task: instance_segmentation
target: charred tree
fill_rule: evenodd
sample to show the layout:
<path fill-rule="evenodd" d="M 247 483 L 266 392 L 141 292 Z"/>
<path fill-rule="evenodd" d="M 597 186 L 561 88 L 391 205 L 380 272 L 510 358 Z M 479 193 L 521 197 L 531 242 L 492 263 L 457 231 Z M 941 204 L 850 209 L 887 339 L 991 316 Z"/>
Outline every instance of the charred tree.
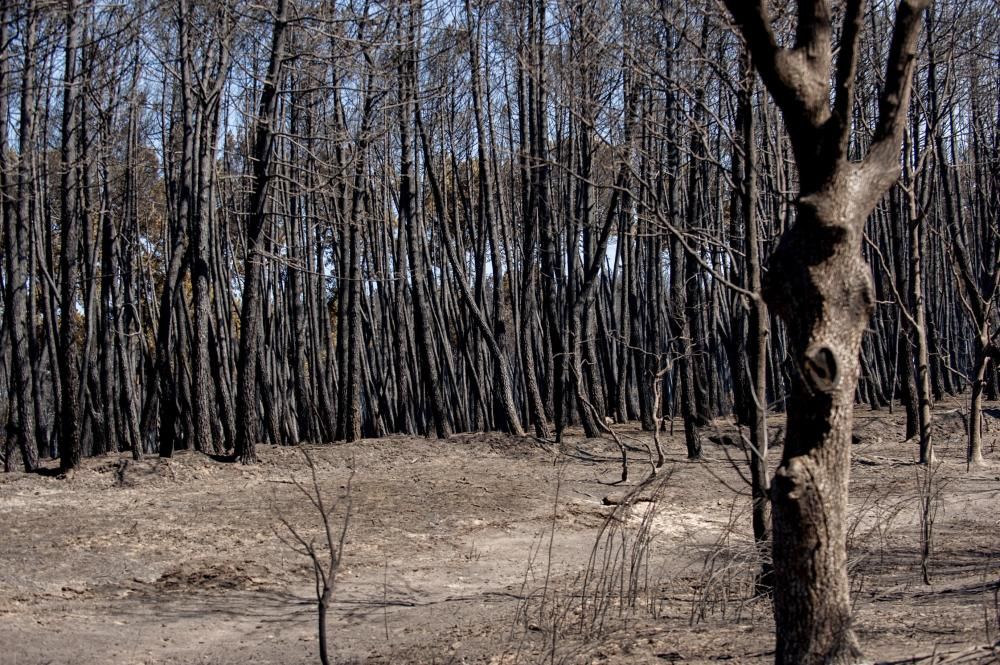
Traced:
<path fill-rule="evenodd" d="M 900 145 L 905 126 L 922 12 L 929 0 L 903 0 L 898 6 L 873 143 L 862 162 L 849 160 L 859 44 L 865 16 L 863 0 L 847 2 L 834 72 L 833 25 L 829 3 L 818 0 L 798 1 L 796 40 L 791 49 L 778 46 L 765 2 L 726 2 L 751 51 L 753 61 L 783 115 L 800 175 L 795 224 L 785 231 L 771 258 L 762 291 L 769 306 L 782 318 L 789 333 L 795 365 L 788 410 L 786 442 L 772 488 L 775 579 L 776 663 L 858 663 L 864 659 L 852 629 L 845 547 L 845 525 L 854 401 L 862 337 L 873 307 L 871 274 L 861 255 L 865 219 L 900 174 Z M 831 70 L 836 86 L 830 90 Z"/>

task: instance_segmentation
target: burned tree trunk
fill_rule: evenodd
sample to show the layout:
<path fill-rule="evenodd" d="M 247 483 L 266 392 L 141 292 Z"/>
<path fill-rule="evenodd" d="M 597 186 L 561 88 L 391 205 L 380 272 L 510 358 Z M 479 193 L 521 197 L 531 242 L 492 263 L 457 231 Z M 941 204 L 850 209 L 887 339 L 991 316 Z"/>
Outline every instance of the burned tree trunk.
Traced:
<path fill-rule="evenodd" d="M 244 276 L 240 315 L 240 340 L 237 368 L 238 379 L 236 452 L 243 464 L 256 464 L 257 408 L 258 355 L 260 351 L 261 323 L 260 299 L 263 289 L 261 243 L 267 215 L 267 192 L 270 179 L 270 162 L 277 119 L 277 93 L 288 23 L 287 0 L 277 0 L 270 59 L 259 103 L 253 150 L 253 175 L 248 214 Z"/>
<path fill-rule="evenodd" d="M 863 656 L 852 628 L 846 560 L 845 529 L 854 402 L 862 337 L 873 307 L 871 274 L 861 255 L 865 220 L 883 194 L 899 175 L 899 156 L 922 12 L 930 0 L 903 0 L 898 7 L 874 140 L 867 156 L 860 164 L 849 160 L 847 151 L 851 135 L 858 43 L 864 20 L 864 0 L 846 2 L 833 91 L 829 84 L 833 62 L 833 23 L 829 3 L 821 0 L 799 0 L 795 46 L 779 48 L 764 1 L 727 0 L 727 5 L 750 48 L 755 65 L 784 116 L 801 178 L 796 221 L 782 236 L 763 286 L 764 300 L 785 322 L 795 363 L 783 456 L 772 486 L 775 579 L 776 663 L 800 665 L 861 662 Z"/>
<path fill-rule="evenodd" d="M 37 28 L 36 9 L 28 10 L 24 36 L 24 57 L 21 80 L 19 159 L 16 184 L 17 198 L 16 211 L 9 209 L 6 200 L 0 200 L 4 222 L 4 256 L 6 275 L 5 311 L 10 342 L 12 371 L 11 402 L 16 404 L 13 422 L 14 435 L 26 471 L 33 471 L 37 463 L 38 451 L 35 439 L 35 399 L 34 377 L 31 371 L 31 321 L 28 314 L 29 267 L 31 215 L 29 207 L 32 170 L 36 95 L 34 87 Z M 9 3 L 5 2 L 0 19 L 0 43 L 6 43 Z M 0 164 L 7 165 L 6 131 L 0 138 Z M 7 118 L 6 97 L 0 104 L 0 118 Z M 6 62 L 0 65 L 0 83 L 7 75 Z M 13 188 L 12 183 L 2 182 L 3 189 Z M 8 455 L 6 462 L 9 466 L 13 462 Z M 0 176 L 6 180 L 5 167 Z M 5 190 L 0 198 L 7 199 Z"/>
<path fill-rule="evenodd" d="M 76 340 L 75 329 L 77 284 L 79 273 L 78 250 L 82 231 L 78 208 L 79 130 L 80 116 L 78 108 L 80 102 L 77 60 L 82 31 L 82 18 L 75 2 L 70 0 L 66 9 L 66 45 L 65 50 L 61 161 L 61 202 L 60 308 L 58 352 L 58 370 L 61 396 L 59 417 L 60 466 L 63 471 L 71 470 L 80 464 L 81 454 L 79 345 Z"/>
<path fill-rule="evenodd" d="M 422 218 L 414 190 L 414 163 L 415 151 L 410 133 L 410 123 L 415 117 L 416 108 L 417 24 L 419 20 L 420 4 L 415 2 L 406 15 L 405 51 L 399 67 L 401 101 L 400 106 L 400 153 L 401 157 L 399 195 L 399 208 L 401 222 L 405 229 L 408 261 L 411 276 L 414 317 L 414 331 L 421 376 L 429 398 L 431 413 L 438 438 L 448 438 L 451 434 L 451 425 L 445 404 L 441 381 L 434 366 L 433 323 L 424 254 L 424 240 L 421 222 Z"/>
<path fill-rule="evenodd" d="M 769 316 L 766 304 L 758 297 L 749 302 L 748 325 L 748 338 L 746 342 L 746 368 L 733 368 L 734 373 L 746 373 L 744 401 L 750 437 L 750 471 L 752 506 L 752 526 L 755 542 L 759 548 L 764 549 L 770 541 L 770 518 L 769 487 L 767 475 L 767 351 L 769 331 Z M 753 107 L 754 75 L 748 53 L 744 59 L 744 82 L 741 90 L 738 116 L 742 133 L 743 158 L 740 167 L 740 214 L 744 228 L 746 288 L 760 297 L 762 284 L 760 248 L 757 214 L 757 153 L 755 133 L 755 112 Z M 763 556 L 764 561 L 760 573 L 758 588 L 762 592 L 769 589 L 773 583 L 773 563 Z"/>

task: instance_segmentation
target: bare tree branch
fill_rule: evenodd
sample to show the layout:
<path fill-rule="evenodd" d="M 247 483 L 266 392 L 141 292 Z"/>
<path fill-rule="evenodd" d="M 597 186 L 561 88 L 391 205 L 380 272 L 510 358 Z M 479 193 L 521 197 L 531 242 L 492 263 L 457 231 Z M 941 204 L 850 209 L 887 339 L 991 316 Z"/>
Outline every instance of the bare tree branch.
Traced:
<path fill-rule="evenodd" d="M 847 5 L 842 32 L 837 63 L 833 121 L 837 123 L 840 155 L 846 154 L 851 128 L 851 116 L 854 103 L 855 79 L 857 68 L 857 47 L 862 28 L 866 4 L 866 0 L 850 0 Z"/>
<path fill-rule="evenodd" d="M 898 176 L 899 166 L 898 154 L 906 121 L 906 116 L 912 85 L 912 73 L 916 63 L 917 42 L 923 10 L 930 5 L 930 0 L 902 0 L 898 6 L 886 70 L 885 85 L 879 99 L 879 118 L 871 148 L 865 161 L 866 171 L 882 174 L 877 186 L 881 186 L 884 181 L 894 182 Z"/>

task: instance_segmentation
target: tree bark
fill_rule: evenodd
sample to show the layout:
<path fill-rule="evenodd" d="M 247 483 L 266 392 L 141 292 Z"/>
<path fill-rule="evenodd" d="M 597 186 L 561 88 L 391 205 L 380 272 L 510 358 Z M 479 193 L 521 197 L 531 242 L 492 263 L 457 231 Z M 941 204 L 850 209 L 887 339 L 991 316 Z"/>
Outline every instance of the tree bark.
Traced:
<path fill-rule="evenodd" d="M 5 310 L 10 341 L 12 373 L 11 402 L 16 404 L 12 421 L 14 431 L 7 434 L 14 436 L 26 471 L 32 471 L 37 466 L 38 454 L 35 430 L 35 389 L 31 363 L 31 322 L 28 315 L 28 297 L 29 289 L 28 270 L 32 248 L 30 241 L 31 216 L 30 195 L 32 172 L 36 96 L 34 85 L 37 36 L 37 11 L 33 8 L 28 11 L 24 29 L 24 57 L 21 80 L 21 86 L 19 158 L 17 172 L 17 199 L 16 212 L 9 209 L 6 190 L 0 196 L 3 207 L 6 303 Z M 5 1 L 0 20 L 0 43 L 6 43 L 7 37 L 6 31 L 11 3 Z M 0 163 L 5 167 L 7 158 L 6 131 L 0 139 Z M 0 81 L 7 77 L 9 71 L 4 62 L 0 71 Z M 0 118 L 6 118 L 7 110 L 4 102 Z M 11 183 L 3 182 L 3 189 L 13 188 Z M 7 178 L 7 168 L 3 168 L 0 177 Z M 7 463 L 12 463 L 8 456 Z"/>
<path fill-rule="evenodd" d="M 760 246 L 757 215 L 757 154 L 753 100 L 755 81 L 749 54 L 745 57 L 743 88 L 741 92 L 739 113 L 741 120 L 743 155 L 741 211 L 745 233 L 746 277 L 748 290 L 759 296 L 749 303 L 749 334 L 747 342 L 747 363 L 750 376 L 746 383 L 750 393 L 745 399 L 748 409 L 750 437 L 750 469 L 752 512 L 752 525 L 755 543 L 762 550 L 770 542 L 770 509 L 769 484 L 767 476 L 767 351 L 769 332 L 769 314 L 766 304 L 760 296 L 762 288 Z M 757 587 L 760 592 L 769 591 L 773 583 L 773 562 L 764 555 Z"/>
<path fill-rule="evenodd" d="M 60 207 L 61 215 L 60 302 L 58 361 L 60 384 L 60 468 L 65 472 L 77 467 L 81 460 L 79 348 L 76 338 L 76 299 L 79 272 L 78 251 L 82 232 L 77 200 L 78 193 L 79 145 L 79 79 L 77 61 L 82 29 L 80 12 L 74 0 L 68 0 L 65 15 L 66 37 L 64 64 L 64 84 L 62 126 Z"/>
<path fill-rule="evenodd" d="M 415 118 L 416 106 L 417 27 L 421 7 L 419 2 L 411 6 L 405 16 L 404 55 L 399 68 L 401 94 L 400 115 L 400 152 L 401 156 L 399 200 L 400 220 L 405 229 L 414 313 L 414 330 L 418 351 L 418 359 L 422 381 L 428 394 L 431 413 L 437 437 L 444 439 L 452 434 L 440 378 L 434 366 L 432 315 L 429 298 L 423 233 L 419 208 L 414 202 L 414 149 L 409 125 Z"/>
<path fill-rule="evenodd" d="M 258 432 L 257 414 L 259 397 L 257 390 L 261 329 L 260 299 L 263 292 L 261 242 L 267 219 L 267 193 L 270 180 L 270 165 L 277 120 L 277 94 L 284 53 L 288 23 L 287 0 L 276 0 L 270 59 L 259 103 L 253 149 L 253 178 L 249 202 L 244 267 L 244 280 L 240 310 L 240 341 L 237 365 L 237 415 L 236 452 L 242 464 L 252 464 L 257 462 L 256 447 Z"/>
<path fill-rule="evenodd" d="M 756 66 L 784 116 L 801 178 L 794 225 L 783 233 L 763 285 L 764 299 L 787 325 L 794 367 L 783 456 L 772 485 L 775 580 L 776 663 L 783 665 L 842 664 L 862 662 L 863 657 L 852 627 L 846 559 L 846 516 L 854 403 L 862 338 L 873 307 L 872 277 L 861 253 L 865 220 L 883 193 L 898 179 L 899 153 L 909 98 L 921 14 L 928 0 L 902 0 L 897 10 L 874 138 L 867 156 L 861 164 L 849 161 L 859 37 L 864 21 L 864 0 L 846 2 L 832 90 L 833 30 L 829 2 L 800 0 L 795 45 L 791 49 L 778 46 L 764 2 L 725 1 L 746 40 Z"/>

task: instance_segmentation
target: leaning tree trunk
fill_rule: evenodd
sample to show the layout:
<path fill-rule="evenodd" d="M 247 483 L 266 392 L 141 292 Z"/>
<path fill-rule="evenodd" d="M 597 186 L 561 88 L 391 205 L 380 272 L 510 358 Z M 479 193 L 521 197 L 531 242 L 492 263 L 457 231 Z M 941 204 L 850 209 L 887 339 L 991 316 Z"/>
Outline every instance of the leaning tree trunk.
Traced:
<path fill-rule="evenodd" d="M 454 273 L 461 297 L 471 319 L 476 325 L 485 342 L 495 367 L 495 379 L 499 384 L 494 402 L 497 411 L 494 415 L 495 420 L 503 431 L 522 437 L 524 433 L 514 401 L 510 367 L 506 356 L 482 310 L 478 305 L 457 257 L 449 235 L 445 204 L 438 180 L 433 168 L 430 151 L 424 127 L 420 117 L 420 110 L 418 105 L 415 111 L 417 131 L 419 135 L 425 161 L 427 178 L 431 189 L 433 202 L 441 221 L 442 242 L 448 262 Z M 497 317 L 503 313 L 497 308 Z"/>
<path fill-rule="evenodd" d="M 288 21 L 286 0 L 277 0 L 270 60 L 259 104 L 256 132 L 253 150 L 253 182 L 250 196 L 243 286 L 240 316 L 240 342 L 237 366 L 238 384 L 236 452 L 243 464 L 256 464 L 258 361 L 262 322 L 259 302 L 262 291 L 262 265 L 261 242 L 266 219 L 266 198 L 270 178 L 269 169 L 277 118 L 277 88 L 283 57 Z"/>

